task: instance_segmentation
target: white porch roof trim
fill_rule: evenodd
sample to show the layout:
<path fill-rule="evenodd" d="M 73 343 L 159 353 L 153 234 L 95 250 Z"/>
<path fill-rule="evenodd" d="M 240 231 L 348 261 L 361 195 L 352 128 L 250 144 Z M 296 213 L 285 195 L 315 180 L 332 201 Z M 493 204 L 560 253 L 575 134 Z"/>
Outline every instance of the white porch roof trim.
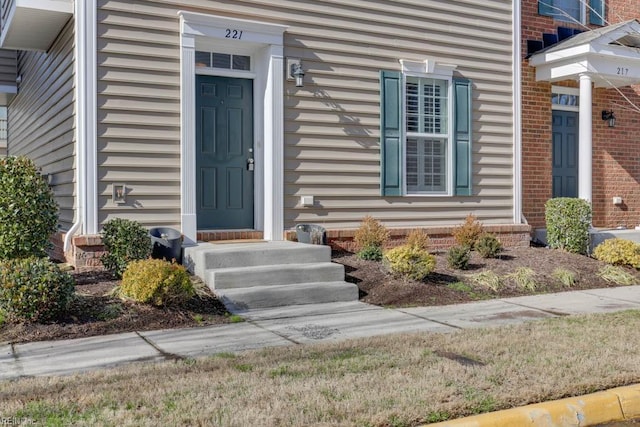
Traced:
<path fill-rule="evenodd" d="M 595 86 L 607 88 L 627 86 L 640 83 L 640 22 L 636 20 L 631 20 L 578 34 L 535 53 L 529 60 L 529 64 L 536 68 L 536 80 L 553 82 L 565 80 L 577 80 L 582 73 L 590 75 Z"/>

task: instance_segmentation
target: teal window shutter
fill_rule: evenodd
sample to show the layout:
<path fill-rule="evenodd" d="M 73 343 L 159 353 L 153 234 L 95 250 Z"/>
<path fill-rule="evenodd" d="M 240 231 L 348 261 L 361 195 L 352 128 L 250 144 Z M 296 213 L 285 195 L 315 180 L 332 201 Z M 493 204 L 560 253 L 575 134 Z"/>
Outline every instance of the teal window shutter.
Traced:
<path fill-rule="evenodd" d="M 464 79 L 453 79 L 454 104 L 454 150 L 454 183 L 455 195 L 472 195 L 472 110 L 471 81 Z"/>
<path fill-rule="evenodd" d="M 380 75 L 381 89 L 381 140 L 380 144 L 381 156 L 381 196 L 402 196 L 402 182 L 401 175 L 402 171 L 401 162 L 402 157 L 401 128 L 402 118 L 401 109 L 401 76 L 400 72 L 392 71 L 381 71 Z"/>
<path fill-rule="evenodd" d="M 589 20 L 590 24 L 602 26 L 606 25 L 605 24 L 605 0 L 589 0 Z"/>
<path fill-rule="evenodd" d="M 538 3 L 538 12 L 540 15 L 549 16 L 553 16 L 554 14 L 553 4 L 553 0 L 539 0 Z"/>

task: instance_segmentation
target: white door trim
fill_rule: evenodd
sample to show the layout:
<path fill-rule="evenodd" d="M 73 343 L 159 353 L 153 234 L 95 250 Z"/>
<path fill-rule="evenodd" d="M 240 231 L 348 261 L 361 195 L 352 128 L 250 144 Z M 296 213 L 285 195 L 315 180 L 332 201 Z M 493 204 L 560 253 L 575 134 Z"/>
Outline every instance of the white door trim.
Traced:
<path fill-rule="evenodd" d="M 181 122 L 181 225 L 186 243 L 195 243 L 197 232 L 196 206 L 195 109 L 195 52 L 197 46 L 209 47 L 218 46 L 228 50 L 240 49 L 245 52 L 251 52 L 255 74 L 254 87 L 254 111 L 255 129 L 254 142 L 256 166 L 255 171 L 255 229 L 263 231 L 265 240 L 282 240 L 284 229 L 284 161 L 284 85 L 283 36 L 286 26 L 219 16 L 179 11 L 180 22 Z"/>

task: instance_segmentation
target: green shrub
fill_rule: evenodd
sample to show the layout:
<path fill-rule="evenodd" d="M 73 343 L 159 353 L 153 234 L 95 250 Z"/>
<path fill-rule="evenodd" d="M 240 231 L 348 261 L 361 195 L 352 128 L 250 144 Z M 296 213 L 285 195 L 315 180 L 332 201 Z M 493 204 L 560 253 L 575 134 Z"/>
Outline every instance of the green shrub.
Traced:
<path fill-rule="evenodd" d="M 586 254 L 589 246 L 589 229 L 592 214 L 591 207 L 587 201 L 575 198 L 555 198 L 547 201 L 545 205 L 545 216 L 547 231 L 547 240 L 550 247 L 565 250 L 572 253 L 582 254 Z"/>
<path fill-rule="evenodd" d="M 121 278 L 123 273 L 131 261 L 149 258 L 151 254 L 151 240 L 148 231 L 137 222 L 130 220 L 120 218 L 116 218 L 105 223 L 102 234 L 103 243 L 107 252 L 100 258 L 104 267 L 118 278 Z"/>
<path fill-rule="evenodd" d="M 148 303 L 158 306 L 168 305 L 184 301 L 195 295 L 194 287 L 185 268 L 181 265 L 158 259 L 144 259 L 130 262 L 123 275 L 121 284 L 118 292 L 120 296 L 144 303 Z"/>
<path fill-rule="evenodd" d="M 455 246 L 450 248 L 447 252 L 447 263 L 449 267 L 462 270 L 467 270 L 468 266 L 470 260 L 471 252 L 468 246 Z"/>
<path fill-rule="evenodd" d="M 495 258 L 499 255 L 502 250 L 502 245 L 498 238 L 494 234 L 488 233 L 483 233 L 477 240 L 475 245 L 475 249 L 482 258 Z"/>
<path fill-rule="evenodd" d="M 383 247 L 386 242 L 389 238 L 389 231 L 379 221 L 368 215 L 364 217 L 360 226 L 356 232 L 354 237 L 354 241 L 360 250 L 371 246 Z"/>
<path fill-rule="evenodd" d="M 413 246 L 417 247 L 421 249 L 428 250 L 430 244 L 430 240 L 428 234 L 422 229 L 412 229 L 407 236 L 407 246 Z"/>
<path fill-rule="evenodd" d="M 50 320 L 64 313 L 67 309 L 74 295 L 75 285 L 73 277 L 59 269 L 57 265 L 45 258 L 29 257 L 30 258 L 13 259 L 0 262 L 0 308 L 10 319 L 17 320 L 35 322 Z"/>
<path fill-rule="evenodd" d="M 384 260 L 385 264 L 392 274 L 406 278 L 419 281 L 423 279 L 434 270 L 436 263 L 435 257 L 425 250 L 415 246 L 404 245 L 386 251 L 384 255 Z"/>
<path fill-rule="evenodd" d="M 364 260 L 379 261 L 383 258 L 383 249 L 379 246 L 366 246 L 356 253 L 357 257 Z"/>
<path fill-rule="evenodd" d="M 0 259 L 23 258 L 32 256 L 41 257 L 46 255 L 46 250 L 50 245 L 49 240 L 52 234 L 56 231 L 58 222 L 58 210 L 53 193 L 33 162 L 25 157 L 8 157 L 0 159 Z"/>
<path fill-rule="evenodd" d="M 464 223 L 453 230 L 452 235 L 459 246 L 466 246 L 473 250 L 477 241 L 480 236 L 484 231 L 482 225 L 473 214 L 469 214 L 466 218 Z"/>
<path fill-rule="evenodd" d="M 593 251 L 593 257 L 601 261 L 614 265 L 626 265 L 631 266 L 637 269 L 640 268 L 640 244 L 632 241 L 618 238 L 611 238 L 613 239 L 608 239 L 599 244 Z"/>

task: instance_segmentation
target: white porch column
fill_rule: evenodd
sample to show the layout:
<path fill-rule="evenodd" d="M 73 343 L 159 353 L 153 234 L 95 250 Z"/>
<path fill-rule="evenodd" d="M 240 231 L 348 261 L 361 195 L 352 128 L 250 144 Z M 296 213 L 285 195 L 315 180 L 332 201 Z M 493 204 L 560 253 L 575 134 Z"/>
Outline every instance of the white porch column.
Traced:
<path fill-rule="evenodd" d="M 591 203 L 592 199 L 592 83 L 591 76 L 587 74 L 580 74 L 579 78 L 580 90 L 579 113 L 579 135 L 578 184 L 578 197 Z"/>
<path fill-rule="evenodd" d="M 180 173 L 181 183 L 181 226 L 185 244 L 194 244 L 197 239 L 196 202 L 196 183 L 195 134 L 196 116 L 195 105 L 195 38 L 191 35 L 184 33 L 184 19 L 181 15 L 181 25 L 182 29 L 181 40 L 181 87 L 181 169 Z"/>
<path fill-rule="evenodd" d="M 265 176 L 264 183 L 264 240 L 283 240 L 284 218 L 284 103 L 284 67 L 283 50 L 281 46 L 270 46 L 270 53 L 267 88 L 265 92 L 265 134 L 264 161 L 265 165 L 264 172 Z"/>

